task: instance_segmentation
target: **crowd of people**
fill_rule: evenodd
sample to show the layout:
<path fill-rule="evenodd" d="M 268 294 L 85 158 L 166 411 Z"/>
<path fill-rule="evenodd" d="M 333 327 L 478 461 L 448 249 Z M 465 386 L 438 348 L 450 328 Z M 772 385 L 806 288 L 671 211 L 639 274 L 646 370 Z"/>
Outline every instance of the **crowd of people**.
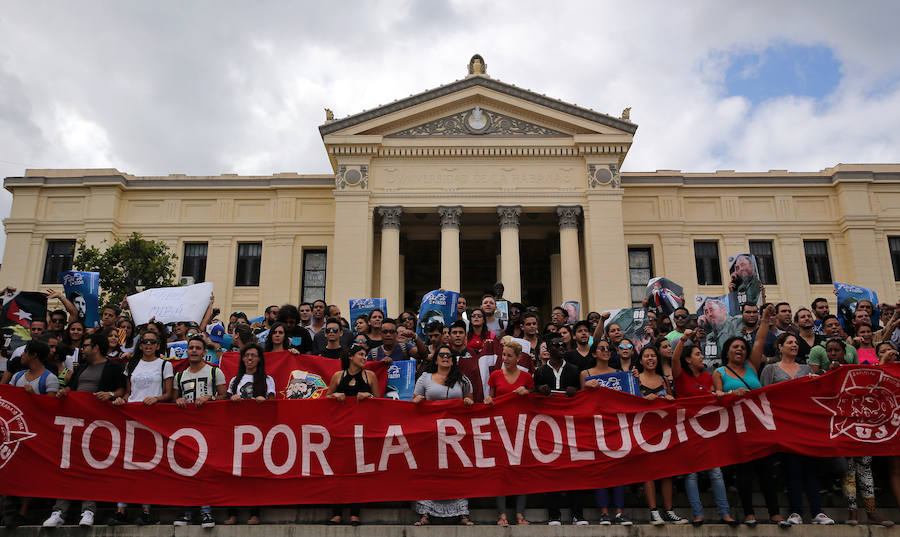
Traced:
<path fill-rule="evenodd" d="M 648 306 L 650 343 L 637 347 L 607 313 L 590 312 L 582 319 L 572 319 L 566 308 L 556 306 L 545 324 L 535 308 L 519 303 L 508 304 L 508 318 L 502 320 L 493 294 L 485 294 L 474 309 L 460 296 L 456 320 L 447 326 L 435 321 L 427 325 L 422 336 L 416 334 L 417 312 L 406 310 L 393 319 L 376 309 L 349 322 L 338 306 L 321 301 L 267 307 L 261 320 L 254 323 L 240 310 L 219 321 L 213 298 L 200 323 L 180 322 L 168 326 L 155 321 L 136 327 L 124 304 L 103 307 L 98 328 L 87 330 L 74 305 L 57 291 L 47 291 L 48 299 L 58 299 L 64 306 L 30 322 L 30 342 L 6 352 L 7 366 L 0 381 L 34 393 L 64 398 L 69 391 L 90 392 L 104 404 L 176 404 L 179 408 L 223 399 L 264 401 L 275 397 L 277 386 L 265 367 L 266 352 L 285 351 L 340 360 L 341 366 L 329 381 L 327 396 L 334 399 L 383 397 L 385 388 L 365 365 L 369 361 L 417 360 L 413 403 L 458 398 L 466 404 L 492 404 L 496 396 L 565 393 L 601 388 L 598 378 L 609 373 L 632 372 L 642 397 L 671 399 L 725 393 L 741 394 L 774 383 L 823 373 L 847 364 L 883 364 L 897 361 L 900 338 L 900 307 L 859 301 L 851 324 L 842 326 L 823 297 L 796 309 L 787 303 L 744 303 L 733 320 L 741 332 L 719 345 L 719 361 L 711 367 L 704 352 L 705 333 L 697 315 L 681 306 L 669 314 Z M 893 525 L 876 511 L 873 467 L 885 472 L 896 500 L 900 498 L 900 456 L 874 462 L 871 456 L 823 457 L 782 453 L 725 468 L 712 468 L 682 477 L 692 512 L 686 519 L 673 510 L 673 489 L 678 478 L 667 477 L 639 484 L 626 483 L 603 489 L 546 493 L 542 503 L 547 506 L 550 526 L 562 524 L 562 508 L 568 507 L 573 524 L 586 525 L 585 507 L 599 507 L 598 524 L 632 525 L 624 510 L 626 486 L 642 487 L 651 525 L 705 523 L 699 489 L 702 475 L 708 480 L 720 523 L 757 525 L 753 492 L 761 491 L 766 511 L 763 520 L 786 527 L 802 523 L 835 524 L 821 507 L 820 488 L 837 482 L 846 500 L 845 524 L 858 524 L 858 496 L 870 523 Z M 416 526 L 449 519 L 470 526 L 468 498 L 415 501 Z M 507 511 L 507 497 L 497 497 L 497 525 L 526 524 L 527 495 L 514 497 L 514 512 Z M 5 497 L 5 522 L 10 528 L 25 522 L 33 499 Z M 230 349 L 241 353 L 236 376 L 227 379 L 210 358 Z M 51 528 L 65 523 L 72 501 L 57 499 L 43 525 Z M 170 342 L 186 342 L 187 368 L 175 372 L 166 349 Z M 329 524 L 342 524 L 344 508 L 349 507 L 349 524 L 360 525 L 360 504 L 343 506 L 337 497 Z M 479 371 L 479 357 L 490 353 L 499 357 L 485 386 Z M 92 526 L 97 509 L 96 502 L 82 501 L 79 525 Z M 736 487 L 743 517 L 735 518 L 726 493 L 726 481 Z M 129 524 L 126 504 L 120 502 L 107 522 L 112 525 Z M 199 523 L 206 529 L 216 525 L 210 506 L 201 506 Z M 142 505 L 135 524 L 146 525 L 155 522 L 149 505 Z M 777 493 L 781 482 L 786 483 L 789 505 L 783 510 Z M 193 509 L 188 507 L 174 525 L 192 524 Z M 248 525 L 260 523 L 260 506 L 251 507 Z M 225 525 L 238 523 L 238 511 L 229 509 Z M 877 308 L 885 324 L 871 322 Z M 804 519 L 803 495 L 809 508 Z"/>

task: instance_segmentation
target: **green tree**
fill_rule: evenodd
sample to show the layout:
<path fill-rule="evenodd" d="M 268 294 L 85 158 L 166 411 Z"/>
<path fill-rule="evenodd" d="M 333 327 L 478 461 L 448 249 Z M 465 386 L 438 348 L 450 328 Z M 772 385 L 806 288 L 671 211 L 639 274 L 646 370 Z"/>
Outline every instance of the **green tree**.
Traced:
<path fill-rule="evenodd" d="M 164 242 L 144 239 L 141 234 L 134 232 L 125 242 L 116 237 L 114 242 L 103 250 L 95 246 L 88 246 L 83 238 L 78 241 L 73 266 L 76 270 L 100 272 L 101 304 L 118 304 L 128 295 L 136 293 L 138 284 L 146 288 L 165 287 L 174 285 L 175 272 L 174 267 L 175 255 Z M 106 240 L 100 246 L 106 245 Z"/>

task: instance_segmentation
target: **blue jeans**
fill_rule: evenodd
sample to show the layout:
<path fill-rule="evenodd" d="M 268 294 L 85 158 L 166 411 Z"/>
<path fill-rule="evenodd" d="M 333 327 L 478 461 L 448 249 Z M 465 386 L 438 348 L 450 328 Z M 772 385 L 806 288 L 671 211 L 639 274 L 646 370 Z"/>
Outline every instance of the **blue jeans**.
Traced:
<path fill-rule="evenodd" d="M 730 507 L 727 499 L 725 486 L 721 470 L 719 467 L 707 470 L 710 479 L 712 491 L 720 518 L 730 515 Z M 698 473 L 692 473 L 686 476 L 685 483 L 685 490 L 695 518 L 703 516 L 703 507 L 700 500 L 697 482 L 698 478 Z"/>
<path fill-rule="evenodd" d="M 200 508 L 201 514 L 211 514 L 211 506 L 201 506 Z M 184 508 L 185 517 L 189 519 L 192 518 L 192 514 L 193 508 L 189 507 Z"/>

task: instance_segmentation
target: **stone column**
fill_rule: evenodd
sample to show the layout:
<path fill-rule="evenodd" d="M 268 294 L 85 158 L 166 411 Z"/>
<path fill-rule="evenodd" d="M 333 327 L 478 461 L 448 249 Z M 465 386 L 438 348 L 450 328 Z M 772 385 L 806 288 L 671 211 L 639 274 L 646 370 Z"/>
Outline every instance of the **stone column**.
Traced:
<path fill-rule="evenodd" d="M 568 301 L 573 300 L 582 302 L 581 279 L 578 233 L 578 218 L 582 211 L 581 206 L 557 206 L 557 212 L 560 230 L 560 252 L 562 301 Z"/>
<path fill-rule="evenodd" d="M 521 302 L 521 288 L 519 242 L 519 217 L 522 211 L 521 206 L 502 206 L 497 208 L 500 227 L 501 250 L 500 271 L 500 280 L 505 286 L 504 297 L 511 302 Z"/>
<path fill-rule="evenodd" d="M 389 311 L 401 311 L 400 286 L 400 226 L 402 211 L 402 206 L 383 206 L 378 208 L 378 212 L 382 219 L 381 238 L 380 293 L 387 301 Z"/>
<path fill-rule="evenodd" d="M 447 290 L 460 292 L 460 255 L 459 251 L 460 221 L 462 210 L 461 206 L 440 206 L 438 210 L 441 221 L 441 266 L 440 287 Z"/>

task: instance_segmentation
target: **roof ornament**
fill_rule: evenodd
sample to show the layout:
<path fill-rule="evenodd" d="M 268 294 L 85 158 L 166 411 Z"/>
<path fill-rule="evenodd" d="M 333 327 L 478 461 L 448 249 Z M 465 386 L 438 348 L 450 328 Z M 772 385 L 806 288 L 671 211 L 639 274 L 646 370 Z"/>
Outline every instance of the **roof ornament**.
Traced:
<path fill-rule="evenodd" d="M 486 64 L 482 56 L 478 54 L 472 56 L 468 65 L 468 73 L 470 76 L 475 75 L 487 75 Z"/>
<path fill-rule="evenodd" d="M 334 114 L 332 110 L 328 108 L 325 108 L 326 120 L 327 122 L 336 120 L 335 119 Z"/>
<path fill-rule="evenodd" d="M 621 119 L 630 121 L 630 115 L 631 107 L 628 107 L 622 110 Z"/>

